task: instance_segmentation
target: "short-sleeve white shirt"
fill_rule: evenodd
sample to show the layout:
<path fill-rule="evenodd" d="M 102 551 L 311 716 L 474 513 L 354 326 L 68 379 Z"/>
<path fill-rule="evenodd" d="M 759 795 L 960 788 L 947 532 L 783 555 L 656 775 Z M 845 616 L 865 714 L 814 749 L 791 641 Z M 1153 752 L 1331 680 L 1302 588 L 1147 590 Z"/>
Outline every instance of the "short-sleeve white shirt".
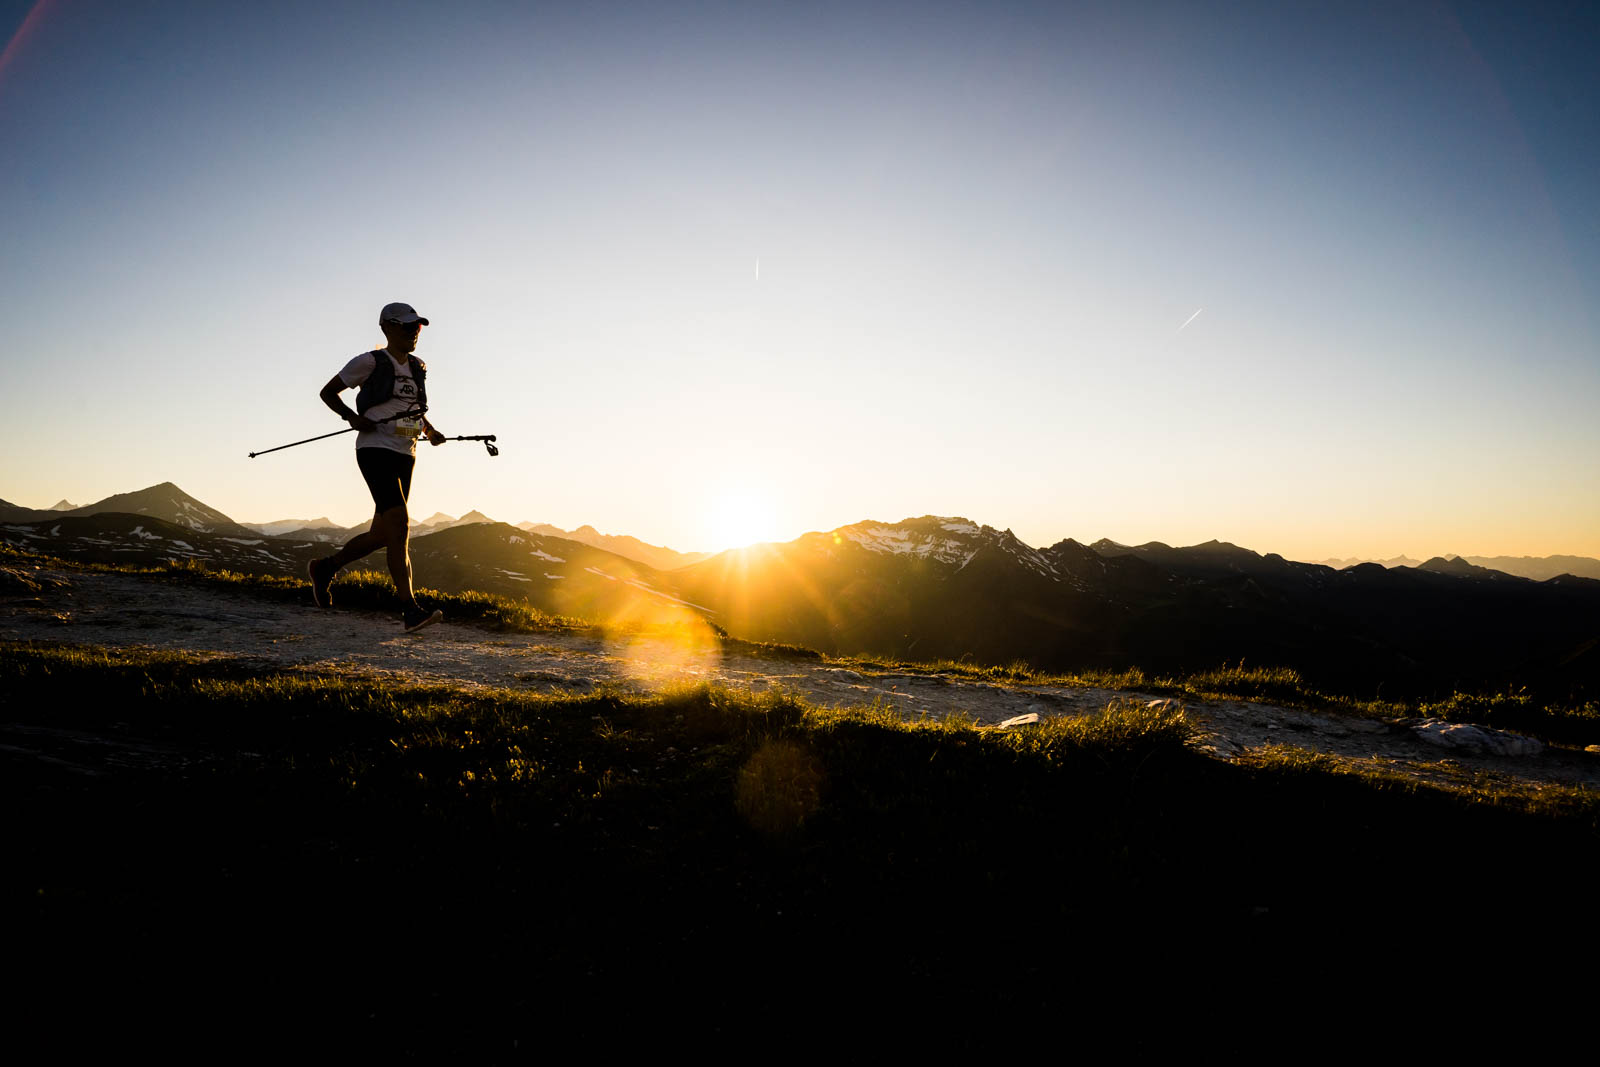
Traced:
<path fill-rule="evenodd" d="M 365 352 L 351 359 L 341 371 L 339 377 L 346 388 L 358 388 L 371 376 L 377 356 L 389 359 L 394 369 L 394 392 L 390 399 L 375 405 L 361 414 L 375 421 L 404 412 L 417 405 L 417 390 L 412 374 L 411 359 L 403 364 L 397 361 L 385 350 Z M 392 421 L 380 423 L 375 430 L 358 431 L 355 448 L 379 447 L 414 456 L 416 439 L 397 432 L 397 423 Z"/>

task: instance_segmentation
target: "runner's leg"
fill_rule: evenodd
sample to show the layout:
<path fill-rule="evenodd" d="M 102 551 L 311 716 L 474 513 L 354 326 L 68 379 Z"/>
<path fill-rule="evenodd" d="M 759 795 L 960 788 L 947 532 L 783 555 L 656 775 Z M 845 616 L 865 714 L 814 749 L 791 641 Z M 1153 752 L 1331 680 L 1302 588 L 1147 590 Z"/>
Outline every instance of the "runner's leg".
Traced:
<path fill-rule="evenodd" d="M 407 457 L 407 462 L 398 466 L 397 471 L 400 505 L 385 512 L 385 518 L 389 525 L 388 538 L 388 560 L 392 578 L 404 604 L 414 609 L 418 609 L 411 582 L 411 571 L 409 553 L 409 520 L 408 505 L 412 474 L 414 470 L 414 457 Z"/>
<path fill-rule="evenodd" d="M 409 494 L 413 462 L 412 458 L 382 448 L 356 449 L 357 461 L 375 504 L 374 518 L 369 530 L 352 538 L 335 554 L 324 559 L 329 580 L 340 569 L 363 558 L 381 547 L 386 548 L 391 575 L 405 604 L 414 604 L 409 575 L 407 498 Z"/>
<path fill-rule="evenodd" d="M 351 539 L 335 554 L 326 558 L 327 562 L 332 565 L 334 572 L 366 556 L 387 543 L 387 539 L 381 528 L 380 516 L 376 514 L 368 530 Z"/>
<path fill-rule="evenodd" d="M 402 503 L 383 512 L 375 522 L 375 526 L 381 523 L 387 551 L 387 560 L 393 582 L 404 606 L 417 607 L 412 587 L 409 554 L 408 512 L 406 505 Z"/>

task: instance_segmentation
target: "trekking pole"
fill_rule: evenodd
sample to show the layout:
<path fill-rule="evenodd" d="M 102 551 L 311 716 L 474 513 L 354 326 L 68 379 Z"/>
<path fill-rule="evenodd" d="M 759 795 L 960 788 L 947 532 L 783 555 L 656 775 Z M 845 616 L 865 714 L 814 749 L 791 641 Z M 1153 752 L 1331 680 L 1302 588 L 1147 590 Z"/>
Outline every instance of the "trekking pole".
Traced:
<path fill-rule="evenodd" d="M 349 427 L 345 429 L 260 451 L 248 453 L 248 457 L 253 459 L 258 456 L 312 442 L 356 431 L 357 427 Z M 378 424 L 393 421 L 397 419 L 425 414 L 426 408 L 419 407 L 374 421 Z M 490 453 L 496 454 L 497 450 Z"/>
<path fill-rule="evenodd" d="M 308 443 L 356 431 L 354 426 L 349 428 L 310 438 L 258 452 L 252 452 L 248 454 L 249 458 L 254 458 L 258 456 Z"/>

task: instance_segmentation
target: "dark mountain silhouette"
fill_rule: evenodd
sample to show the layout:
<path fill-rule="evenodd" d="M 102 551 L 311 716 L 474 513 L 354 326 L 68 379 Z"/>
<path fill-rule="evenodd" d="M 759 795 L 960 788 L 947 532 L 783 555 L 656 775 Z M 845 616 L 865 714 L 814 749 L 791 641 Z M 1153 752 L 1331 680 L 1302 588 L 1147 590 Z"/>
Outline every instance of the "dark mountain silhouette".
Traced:
<path fill-rule="evenodd" d="M 1527 581 L 1512 575 L 1474 565 L 1460 557 L 1434 557 L 1421 564 L 1417 569 L 1437 573 L 1476 578 L 1482 580 Z"/>
<path fill-rule="evenodd" d="M 669 570 L 708 558 L 708 553 L 681 553 L 672 549 L 647 543 L 631 536 L 601 534 L 593 526 L 585 525 L 570 531 L 549 524 L 521 522 L 516 527 L 524 532 L 578 542 L 643 564 L 655 570 Z M 280 536 L 304 537 L 330 542 L 342 542 L 365 528 L 364 524 L 350 528 L 341 527 L 326 519 L 289 524 L 249 524 L 251 529 Z M 422 537 L 461 526 L 497 522 L 482 511 L 472 510 L 457 519 L 442 512 L 412 523 L 412 537 Z"/>
<path fill-rule="evenodd" d="M 502 523 L 491 522 L 452 527 L 412 541 L 411 554 L 419 583 L 449 591 L 481 590 L 525 600 L 542 610 L 604 621 L 639 623 L 665 623 L 704 615 L 681 603 L 671 586 L 654 568 L 571 539 L 536 534 Z"/>
<path fill-rule="evenodd" d="M 92 504 L 61 511 L 63 501 L 52 509 L 29 509 L 0 501 L 0 520 L 12 522 L 36 522 L 67 517 L 82 517 L 107 513 L 120 513 L 142 515 L 172 523 L 201 533 L 223 533 L 251 537 L 255 532 L 184 492 L 173 483 L 165 482 L 139 491 L 110 496 Z"/>
<path fill-rule="evenodd" d="M 296 519 L 276 520 L 265 523 L 243 523 L 247 528 L 256 532 L 270 536 L 288 536 L 310 529 L 344 529 L 325 516 L 314 519 Z"/>
<path fill-rule="evenodd" d="M 1020 543 L 1011 534 L 958 519 L 926 517 L 897 523 L 864 523 L 775 545 L 721 555 L 673 574 L 686 598 L 714 609 L 730 632 L 746 637 L 799 642 L 830 651 L 998 662 L 1021 658 L 1041 668 L 1138 667 L 1161 671 L 1195 670 L 1235 661 L 1292 666 L 1330 688 L 1393 692 L 1547 681 L 1554 686 L 1600 683 L 1593 654 L 1582 652 L 1600 633 L 1600 585 L 1570 577 L 1542 584 L 1443 559 L 1415 569 L 1365 564 L 1339 571 L 1217 541 L 1186 547 L 1064 541 L 1041 552 Z"/>
<path fill-rule="evenodd" d="M 411 541 L 411 553 L 417 585 L 452 592 L 479 590 L 524 600 L 544 610 L 592 619 L 644 624 L 681 622 L 688 615 L 700 616 L 679 603 L 651 568 L 578 542 L 529 535 L 505 524 L 489 523 L 456 527 Z M 168 560 L 192 560 L 243 573 L 303 577 L 309 560 L 330 553 L 331 545 L 303 536 L 279 537 L 209 534 L 145 515 L 107 512 L 89 516 L 59 516 L 37 523 L 8 523 L 0 529 L 0 541 L 17 548 L 86 561 L 119 564 L 152 564 Z M 382 572 L 386 561 L 381 549 L 357 565 Z"/>
<path fill-rule="evenodd" d="M 1064 540 L 1043 550 L 1026 545 L 1011 533 L 958 518 L 926 516 L 894 523 L 868 521 L 782 543 L 734 550 L 669 572 L 571 538 L 490 522 L 452 524 L 411 542 L 418 584 L 453 591 L 477 589 L 521 598 L 545 610 L 591 618 L 653 623 L 702 614 L 738 637 L 802 644 L 829 652 L 998 663 L 1020 660 L 1047 669 L 1126 668 L 1175 673 L 1235 662 L 1296 667 L 1313 683 L 1337 691 L 1401 695 L 1513 685 L 1567 693 L 1600 693 L 1600 580 L 1566 574 L 1538 582 L 1444 556 L 1411 568 L 1365 563 L 1339 570 L 1215 541 L 1184 547 Z M 92 512 L 114 502 L 148 510 L 142 513 L 39 513 L 0 503 L 0 540 L 52 554 L 117 562 L 196 558 L 241 571 L 301 576 L 307 560 L 330 550 L 305 531 L 279 538 L 255 535 L 168 483 L 78 509 Z M 377 553 L 365 565 L 382 570 Z"/>
<path fill-rule="evenodd" d="M 151 516 L 118 512 L 105 512 L 92 515 L 57 515 L 45 520 L 29 523 L 9 523 L 0 530 L 0 539 L 11 546 L 66 558 L 117 564 L 151 564 L 169 560 L 200 560 L 216 567 L 252 574 L 303 576 L 309 559 L 328 552 L 327 546 L 308 541 L 265 537 L 246 530 L 239 535 L 207 533 Z"/>
<path fill-rule="evenodd" d="M 1564 574 L 1600 579 L 1600 558 L 1566 555 L 1553 555 L 1544 557 L 1478 556 L 1457 557 L 1447 555 L 1439 558 L 1449 559 L 1460 558 L 1473 565 L 1537 581 L 1544 581 Z M 1354 558 L 1340 560 L 1332 559 L 1321 561 L 1322 565 L 1342 569 L 1364 563 L 1378 563 L 1390 568 L 1400 566 L 1419 567 L 1424 562 L 1402 556 L 1387 560 L 1379 561 Z"/>
<path fill-rule="evenodd" d="M 966 653 L 979 658 L 1010 660 L 1042 649 L 1041 640 L 1060 629 L 1057 620 L 1071 628 L 1084 614 L 1063 608 L 1050 581 L 1056 569 L 1045 554 L 1020 542 L 1009 532 L 931 516 L 896 524 L 865 522 L 826 533 L 810 533 L 793 542 L 728 551 L 669 574 L 685 599 L 715 609 L 719 623 L 739 637 L 800 643 L 829 652 L 878 651 L 932 658 Z"/>
<path fill-rule="evenodd" d="M 1386 567 L 1409 566 L 1414 567 L 1423 562 L 1403 555 L 1386 560 L 1372 560 L 1353 557 L 1344 559 L 1327 559 L 1313 562 L 1339 570 L 1365 563 L 1377 563 Z"/>
<path fill-rule="evenodd" d="M 332 545 L 339 545 L 349 540 L 358 533 L 364 531 L 366 527 L 354 528 L 346 528 L 335 525 L 307 526 L 295 530 L 285 536 L 301 539 L 311 540 Z"/>
<path fill-rule="evenodd" d="M 28 521 L 49 514 L 38 509 L 33 509 L 14 504 L 4 500 L 0 500 L 0 521 Z"/>
<path fill-rule="evenodd" d="M 421 523 L 414 523 L 412 529 L 413 537 L 425 535 L 460 526 L 495 522 L 490 517 L 475 509 L 458 518 L 452 518 L 442 513 L 438 513 Z"/>
<path fill-rule="evenodd" d="M 254 532 L 186 493 L 170 481 L 134 492 L 118 494 L 68 512 L 45 513 L 51 517 L 95 515 L 105 513 L 122 513 L 148 516 L 202 533 L 252 536 Z"/>
<path fill-rule="evenodd" d="M 1566 555 L 1554 555 L 1545 557 L 1511 557 L 1503 556 L 1489 557 L 1471 556 L 1465 557 L 1469 563 L 1538 581 L 1542 581 L 1565 574 L 1593 579 L 1600 579 L 1600 559 Z"/>
<path fill-rule="evenodd" d="M 410 547 L 418 585 L 454 592 L 477 589 L 526 600 L 545 611 L 633 624 L 681 623 L 686 615 L 705 615 L 682 605 L 652 567 L 571 539 L 530 534 L 472 511 L 459 519 L 437 514 L 438 533 L 414 532 Z M 72 512 L 40 511 L 0 502 L 0 542 L 19 548 L 93 562 L 149 564 L 167 560 L 193 560 L 245 573 L 303 577 L 306 564 L 356 532 L 335 526 L 295 529 L 283 536 L 271 536 L 237 523 L 168 482 L 136 492 L 116 495 Z M 385 565 L 381 550 L 360 565 L 382 571 Z"/>
<path fill-rule="evenodd" d="M 621 556 L 641 562 L 657 570 L 670 570 L 709 558 L 707 553 L 685 553 L 647 543 L 631 536 L 601 534 L 593 526 L 585 525 L 570 531 L 544 523 L 524 522 L 517 524 L 520 529 L 536 534 L 565 538 L 607 550 Z"/>

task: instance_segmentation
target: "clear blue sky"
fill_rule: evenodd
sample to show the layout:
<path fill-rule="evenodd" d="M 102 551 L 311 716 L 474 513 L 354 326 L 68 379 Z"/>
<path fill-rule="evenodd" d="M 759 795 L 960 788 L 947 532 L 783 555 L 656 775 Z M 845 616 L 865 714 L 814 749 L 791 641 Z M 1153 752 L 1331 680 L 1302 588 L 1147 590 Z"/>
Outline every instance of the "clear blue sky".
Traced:
<path fill-rule="evenodd" d="M 435 422 L 448 433 L 499 433 L 501 458 L 456 443 L 420 455 L 413 509 L 594 526 L 687 550 L 924 513 L 961 514 L 1044 545 L 1063 537 L 1190 543 L 1215 537 L 1291 556 L 1600 553 L 1600 16 L 1593 5 L 1315 4 L 577 4 L 131 3 L 51 0 L 0 6 L 0 304 L 8 425 L 0 498 L 37 507 L 171 481 L 242 521 L 325 516 L 354 523 L 368 510 L 346 438 L 249 461 L 245 453 L 340 427 L 314 394 L 348 358 L 381 342 L 374 319 L 383 302 L 408 300 L 435 323 L 422 334 Z"/>

